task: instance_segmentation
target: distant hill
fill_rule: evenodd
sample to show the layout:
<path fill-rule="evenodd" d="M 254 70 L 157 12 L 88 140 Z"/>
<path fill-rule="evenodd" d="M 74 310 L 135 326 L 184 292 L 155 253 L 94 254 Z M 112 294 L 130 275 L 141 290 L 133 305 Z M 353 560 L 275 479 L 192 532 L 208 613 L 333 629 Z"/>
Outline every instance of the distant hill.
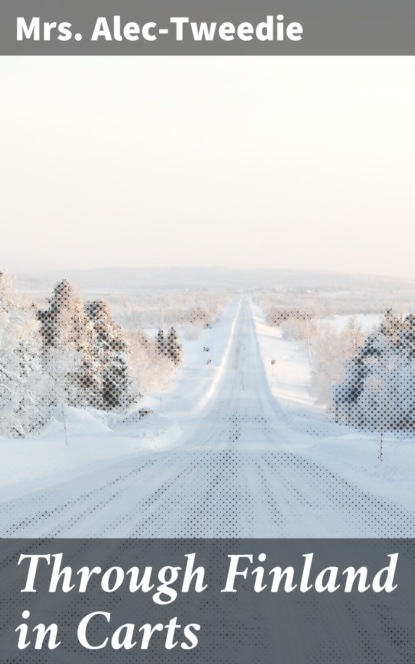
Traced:
<path fill-rule="evenodd" d="M 310 290 L 339 292 L 344 291 L 384 291 L 415 292 L 415 279 L 403 279 L 381 276 L 361 275 L 321 272 L 291 271 L 274 269 L 236 269 L 187 267 L 189 268 L 122 268 L 79 270 L 67 270 L 30 274 L 21 273 L 16 275 L 16 285 L 24 292 L 49 292 L 56 282 L 64 278 L 69 279 L 74 286 L 90 293 L 121 292 L 134 292 L 138 290 L 155 288 L 168 289 L 194 289 L 205 288 L 239 292 L 256 290 L 295 291 Z"/>

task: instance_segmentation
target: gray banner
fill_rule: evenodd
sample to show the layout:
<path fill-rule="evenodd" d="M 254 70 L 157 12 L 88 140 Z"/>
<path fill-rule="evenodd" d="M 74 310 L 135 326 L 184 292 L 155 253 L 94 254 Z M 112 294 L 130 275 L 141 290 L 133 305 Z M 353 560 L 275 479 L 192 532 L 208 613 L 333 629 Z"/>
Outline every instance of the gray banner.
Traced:
<path fill-rule="evenodd" d="M 172 0 L 20 0 L 0 0 L 0 55 L 7 55 L 411 55 L 415 54 L 415 2 L 410 0 L 295 0 Z M 200 22 L 206 22 L 210 38 L 204 32 Z"/>
<path fill-rule="evenodd" d="M 0 605 L 1 643 L 0 661 L 24 664 L 44 664 L 48 662 L 81 662 L 88 664 L 143 662 L 148 663 L 238 664 L 258 662 L 262 664 L 412 664 L 415 650 L 415 607 L 414 540 L 227 540 L 223 539 L 191 540 L 182 539 L 156 540 L 13 540 L 0 540 L 0 580 L 2 596 Z M 272 569 L 278 566 L 284 570 L 293 567 L 292 582 L 283 577 L 280 588 L 271 593 Z M 367 574 L 345 593 L 346 569 L 366 567 Z M 61 644 L 55 648 L 48 636 L 36 646 L 40 624 L 57 626 L 56 640 Z M 238 575 L 234 576 L 236 592 L 225 592 L 230 574 L 230 556 L 243 556 L 237 563 Z M 45 556 L 51 559 L 40 559 L 36 571 L 29 574 L 30 556 Z M 177 577 L 159 575 L 162 566 L 177 566 Z M 389 578 L 385 566 L 392 568 L 391 557 L 398 556 L 393 573 Z M 129 585 L 131 579 L 144 585 L 132 591 Z M 189 554 L 195 556 L 188 569 L 187 586 L 185 580 Z M 204 567 L 205 575 L 197 580 L 197 570 Z M 287 593 L 287 584 L 297 586 Z M 18 564 L 21 554 L 27 557 Z"/>

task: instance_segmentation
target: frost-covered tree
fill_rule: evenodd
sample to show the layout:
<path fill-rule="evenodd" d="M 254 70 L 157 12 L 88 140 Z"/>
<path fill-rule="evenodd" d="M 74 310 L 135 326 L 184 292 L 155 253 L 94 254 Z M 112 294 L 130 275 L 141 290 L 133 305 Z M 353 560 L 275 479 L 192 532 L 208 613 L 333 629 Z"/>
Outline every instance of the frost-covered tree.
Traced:
<path fill-rule="evenodd" d="M 22 437 L 38 431 L 47 421 L 50 415 L 50 405 L 48 397 L 48 382 L 42 373 L 41 360 L 41 343 L 38 321 L 33 307 L 23 305 L 12 287 L 11 281 L 5 272 L 0 272 L 0 435 L 15 437 Z"/>
<path fill-rule="evenodd" d="M 131 404 L 134 399 L 131 388 L 132 384 L 127 360 L 129 349 L 121 329 L 113 320 L 110 309 L 107 303 L 103 301 L 94 301 L 86 304 L 85 310 L 93 326 L 95 335 L 94 344 L 94 359 L 98 367 L 101 388 L 100 393 L 101 408 L 108 410 L 124 408 Z"/>
<path fill-rule="evenodd" d="M 77 295 L 68 281 L 64 278 L 55 288 L 52 296 L 49 301 L 49 308 L 38 313 L 41 324 L 41 329 L 45 347 L 61 348 L 70 346 L 76 350 L 89 352 L 93 345 L 93 327 L 84 309 L 81 298 Z"/>
<path fill-rule="evenodd" d="M 60 387 L 59 399 L 64 401 L 70 405 L 83 407 L 90 406 L 100 409 L 109 410 L 124 408 L 134 400 L 131 388 L 131 379 L 127 362 L 128 348 L 121 329 L 113 320 L 108 304 L 102 301 L 94 301 L 84 304 L 67 280 L 63 280 L 55 288 L 47 309 L 39 312 L 43 342 L 43 362 L 45 371 L 50 375 L 56 385 Z"/>
<path fill-rule="evenodd" d="M 158 391 L 164 389 L 167 385 L 176 366 L 172 362 L 164 353 L 160 353 L 159 342 L 159 333 L 152 339 L 142 332 L 138 330 L 128 330 L 126 333 L 130 351 L 128 360 L 135 392 L 140 393 L 147 391 Z"/>
<path fill-rule="evenodd" d="M 388 309 L 382 320 L 378 330 L 370 334 L 351 359 L 347 361 L 343 378 L 334 388 L 333 404 L 337 419 L 356 426 L 369 429 L 414 430 L 415 426 L 415 327 L 413 314 L 404 318 L 396 316 Z"/>
<path fill-rule="evenodd" d="M 182 347 L 179 342 L 177 332 L 172 326 L 166 338 L 165 349 L 165 353 L 171 360 L 175 365 L 179 365 L 182 360 Z"/>
<path fill-rule="evenodd" d="M 66 393 L 66 400 L 69 405 L 76 406 L 98 405 L 96 395 L 100 393 L 100 377 L 94 351 L 96 342 L 94 327 L 84 309 L 81 298 L 76 294 L 67 280 L 62 280 L 55 288 L 49 303 L 49 308 L 38 312 L 43 342 L 43 361 L 45 372 L 53 377 L 58 376 L 61 387 Z M 63 367 L 67 367 L 66 373 Z"/>
<path fill-rule="evenodd" d="M 338 383 L 343 377 L 345 370 L 345 362 L 353 357 L 364 340 L 363 332 L 353 317 L 343 330 L 334 328 L 327 324 L 314 328 L 310 346 L 310 351 L 312 383 L 315 389 L 318 401 L 330 406 L 332 401 L 333 393 L 333 385 Z"/>
<path fill-rule="evenodd" d="M 182 347 L 178 339 L 177 332 L 172 325 L 166 337 L 164 334 L 163 330 L 159 329 L 155 339 L 157 351 L 159 354 L 166 357 L 176 365 L 180 364 L 182 360 Z"/>
<path fill-rule="evenodd" d="M 166 343 L 163 330 L 159 329 L 156 336 L 156 345 L 157 351 L 159 355 L 165 355 L 165 345 Z"/>

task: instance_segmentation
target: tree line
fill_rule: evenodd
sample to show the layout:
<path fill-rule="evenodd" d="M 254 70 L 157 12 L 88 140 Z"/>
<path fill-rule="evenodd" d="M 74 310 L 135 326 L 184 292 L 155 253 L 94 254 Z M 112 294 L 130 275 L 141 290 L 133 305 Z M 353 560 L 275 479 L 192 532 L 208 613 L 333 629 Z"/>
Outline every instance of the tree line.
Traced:
<path fill-rule="evenodd" d="M 333 414 L 337 422 L 363 429 L 374 431 L 384 430 L 406 432 L 413 432 L 415 428 L 415 314 L 398 315 L 390 309 L 385 310 L 376 329 L 365 335 L 355 318 L 351 317 L 344 329 L 336 329 L 326 324 L 319 324 L 314 317 L 307 318 L 295 309 L 279 308 L 274 306 L 268 313 L 267 320 L 269 324 L 280 327 L 285 338 L 301 342 L 308 351 L 311 373 L 311 381 L 317 400 L 326 405 Z"/>
<path fill-rule="evenodd" d="M 94 300 L 84 303 L 68 281 L 64 279 L 56 285 L 45 309 L 40 309 L 34 304 L 24 304 L 14 290 L 8 274 L 0 271 L 0 435 L 22 437 L 36 432 L 49 421 L 55 408 L 67 405 L 82 408 L 90 407 L 104 411 L 124 412 L 141 397 L 134 378 L 134 360 L 130 346 L 121 328 L 113 319 L 109 305 L 103 300 Z M 178 366 L 182 361 L 182 350 L 176 330 L 172 327 L 166 335 L 160 329 L 153 343 L 143 334 L 139 335 L 143 353 L 162 358 L 173 366 Z"/>
<path fill-rule="evenodd" d="M 415 427 L 415 316 L 411 314 L 404 316 L 398 316 L 389 309 L 384 314 L 378 329 L 369 334 L 353 355 L 345 363 L 342 379 L 333 388 L 333 408 L 337 421 L 371 430 L 414 431 Z"/>

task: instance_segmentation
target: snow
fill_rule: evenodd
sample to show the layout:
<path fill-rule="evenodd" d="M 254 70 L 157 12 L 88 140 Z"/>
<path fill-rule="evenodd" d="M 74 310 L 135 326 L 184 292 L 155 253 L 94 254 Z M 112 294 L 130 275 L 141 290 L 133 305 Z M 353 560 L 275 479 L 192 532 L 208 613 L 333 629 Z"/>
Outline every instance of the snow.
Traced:
<path fill-rule="evenodd" d="M 415 513 L 414 475 L 415 471 L 415 439 L 396 440 L 391 436 L 386 437 L 383 444 L 383 461 L 379 462 L 379 439 L 359 433 L 343 435 L 335 438 L 329 437 L 316 443 L 310 451 L 310 455 L 318 462 L 322 463 L 334 472 L 339 473 L 350 482 L 377 496 L 387 498 L 395 503 L 404 506 L 410 513 Z M 402 532 L 401 537 L 406 536 L 406 532 Z"/>
<path fill-rule="evenodd" d="M 105 416 L 93 411 L 67 410 L 67 446 L 62 421 L 56 420 L 36 439 L 17 441 L 1 440 L 0 497 L 0 529 L 3 536 L 218 537 L 403 537 L 415 534 L 415 503 L 413 484 L 415 465 L 415 441 L 385 437 L 383 462 L 378 462 L 378 437 L 338 426 L 314 404 L 306 349 L 295 342 L 283 340 L 276 329 L 266 326 L 259 310 L 251 306 L 249 298 L 240 298 L 227 308 L 212 329 L 203 329 L 198 338 L 184 338 L 184 364 L 166 391 L 146 396 L 139 405 L 155 412 L 138 420 Z M 274 372 L 270 359 L 277 359 Z M 213 362 L 207 365 L 207 354 Z"/>
<path fill-rule="evenodd" d="M 285 410 L 300 406 L 307 409 L 316 408 L 311 386 L 311 372 L 307 354 L 302 344 L 284 339 L 283 340 L 281 328 L 267 325 L 263 321 L 259 307 L 254 307 L 254 317 L 262 358 L 266 371 L 268 382 L 272 393 L 278 400 Z M 276 364 L 271 364 L 274 359 Z"/>
<path fill-rule="evenodd" d="M 223 370 L 225 356 L 232 334 L 232 328 L 239 305 L 238 301 L 234 301 L 223 313 L 218 322 L 211 328 L 202 328 L 195 338 L 182 332 L 180 336 L 180 341 L 183 345 L 184 361 L 171 382 L 167 391 L 151 394 L 140 401 L 140 407 L 151 408 L 160 411 L 165 415 L 173 414 L 177 416 L 186 415 L 192 410 L 200 409 L 209 399 L 209 395 L 220 375 Z M 209 348 L 209 352 L 202 351 L 204 347 Z M 210 364 L 206 363 L 211 360 Z"/>
<path fill-rule="evenodd" d="M 392 435 L 384 435 L 382 461 L 379 461 L 380 437 L 336 425 L 329 421 L 328 415 L 324 418 L 316 417 L 311 427 L 320 434 L 311 441 L 307 450 L 302 449 L 302 453 L 325 466 L 349 481 L 365 490 L 397 502 L 415 513 L 414 475 L 415 471 L 415 439 L 400 440 Z M 255 321 L 263 361 L 267 371 L 267 378 L 271 391 L 281 403 L 285 405 L 285 413 L 289 416 L 293 414 L 292 423 L 295 427 L 295 414 L 300 409 L 318 414 L 320 408 L 313 398 L 310 369 L 307 354 L 302 343 L 283 339 L 281 329 L 265 324 L 260 309 L 255 307 Z M 376 315 L 356 315 L 356 319 L 364 331 L 368 332 L 379 323 L 380 317 Z M 339 329 L 344 329 L 351 316 L 337 316 L 327 321 Z M 276 358 L 275 370 L 271 365 L 272 358 Z"/>
<path fill-rule="evenodd" d="M 42 435 L 34 438 L 16 439 L 0 438 L 0 500 L 21 495 L 74 478 L 97 469 L 103 464 L 140 453 L 171 448 L 180 437 L 182 430 L 178 422 L 169 420 L 171 415 L 177 418 L 201 407 L 208 400 L 206 396 L 223 367 L 224 354 L 229 340 L 229 329 L 234 324 L 237 305 L 236 301 L 226 311 L 214 327 L 199 329 L 196 337 L 181 336 L 184 354 L 184 363 L 170 383 L 167 390 L 147 395 L 139 401 L 138 408 L 154 410 L 154 417 L 136 418 L 122 418 L 90 409 L 65 408 L 65 423 L 67 431 L 68 446 L 66 442 L 62 413 L 57 411 L 53 422 L 47 426 Z M 203 351 L 204 346 L 211 348 L 209 354 Z M 207 365 L 207 356 L 212 362 Z"/>
<path fill-rule="evenodd" d="M 330 318 L 323 318 L 318 320 L 318 325 L 326 325 L 340 331 L 344 331 L 351 319 L 354 319 L 361 328 L 365 335 L 369 334 L 374 329 L 378 326 L 381 320 L 382 316 L 378 314 L 356 314 L 354 315 L 335 315 Z"/>

